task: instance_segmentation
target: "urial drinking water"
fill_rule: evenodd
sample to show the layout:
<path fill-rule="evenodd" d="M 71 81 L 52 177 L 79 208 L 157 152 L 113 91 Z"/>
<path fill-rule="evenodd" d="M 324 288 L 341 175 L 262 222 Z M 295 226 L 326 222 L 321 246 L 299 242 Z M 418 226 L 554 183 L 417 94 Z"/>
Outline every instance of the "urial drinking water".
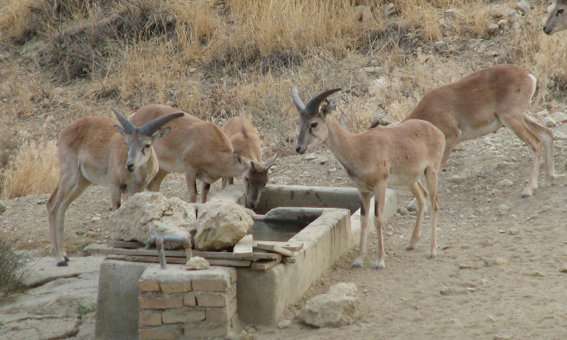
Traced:
<path fill-rule="evenodd" d="M 348 175 L 358 188 L 361 201 L 361 213 L 362 217 L 360 243 L 360 255 L 353 261 L 353 267 L 362 267 L 367 253 L 367 240 L 371 197 L 375 197 L 375 218 L 378 240 L 378 256 L 372 267 L 378 269 L 385 268 L 385 256 L 383 236 L 383 213 L 387 187 L 392 186 L 409 188 L 417 200 L 417 213 L 416 224 L 407 250 L 413 250 L 421 236 L 421 224 L 424 216 L 425 190 L 419 180 L 424 177 L 428 188 L 432 209 L 431 236 L 431 256 L 435 257 L 437 249 L 436 233 L 439 205 L 437 191 L 438 176 L 445 148 L 445 138 L 442 132 L 431 123 L 421 120 L 411 119 L 391 127 L 377 127 L 361 133 L 352 133 L 343 128 L 335 118 L 330 115 L 332 105 L 320 106 L 326 98 L 341 89 L 327 90 L 314 97 L 305 105 L 301 99 L 295 86 L 292 91 L 292 99 L 300 115 L 299 130 L 296 151 L 302 155 L 314 141 L 320 141 L 328 147 L 345 169 Z"/>
<path fill-rule="evenodd" d="M 158 171 L 158 161 L 152 145 L 158 139 L 166 135 L 170 129 L 162 127 L 167 123 L 184 115 L 182 112 L 176 112 L 154 119 L 139 127 L 131 123 L 123 113 L 113 111 L 121 126 L 116 126 L 112 119 L 104 117 L 88 117 L 77 120 L 61 132 L 58 141 L 58 154 L 60 169 L 60 177 L 57 187 L 48 200 L 47 206 L 49 217 L 49 234 L 58 266 L 66 266 L 69 259 L 64 251 L 63 240 L 65 212 L 70 204 L 91 184 L 110 187 L 111 193 L 112 209 L 120 208 L 122 194 L 131 194 L 145 190 L 148 184 Z"/>
<path fill-rule="evenodd" d="M 268 176 L 269 170 L 273 165 L 277 158 L 277 154 L 266 163 L 262 163 L 262 141 L 257 130 L 249 119 L 244 116 L 238 116 L 230 119 L 226 122 L 222 129 L 230 140 L 235 151 L 242 156 L 251 160 L 250 167 L 243 175 L 243 179 L 245 184 L 245 206 L 251 209 L 255 209 L 260 199 L 260 195 L 268 182 Z M 223 188 L 228 184 L 233 184 L 233 177 L 223 178 Z"/>

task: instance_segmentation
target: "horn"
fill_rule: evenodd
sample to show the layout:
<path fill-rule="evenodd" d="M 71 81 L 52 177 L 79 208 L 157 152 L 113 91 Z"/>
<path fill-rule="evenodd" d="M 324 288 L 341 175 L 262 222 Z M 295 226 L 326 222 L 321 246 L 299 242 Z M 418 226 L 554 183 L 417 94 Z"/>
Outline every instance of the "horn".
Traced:
<path fill-rule="evenodd" d="M 130 134 L 134 132 L 136 128 L 128 119 L 124 114 L 113 108 L 112 110 L 115 115 L 117 119 L 120 123 L 123 129 L 126 134 Z"/>
<path fill-rule="evenodd" d="M 305 105 L 301 99 L 299 95 L 299 92 L 296 86 L 295 85 L 292 89 L 292 98 L 295 105 L 298 110 L 299 111 L 303 113 L 304 111 L 305 113 Z"/>
<path fill-rule="evenodd" d="M 277 152 L 266 164 L 265 167 L 266 170 L 270 169 L 275 163 L 276 160 L 278 159 L 279 155 Z"/>
<path fill-rule="evenodd" d="M 305 108 L 305 112 L 310 114 L 314 114 L 318 113 L 320 104 L 324 100 L 329 96 L 334 93 L 341 90 L 341 88 L 337 88 L 333 89 L 327 90 L 312 98 L 307 104 Z"/>
<path fill-rule="evenodd" d="M 183 116 L 185 112 L 176 112 L 167 115 L 156 118 L 143 125 L 140 129 L 141 133 L 147 136 L 151 136 L 165 124 L 172 120 Z"/>

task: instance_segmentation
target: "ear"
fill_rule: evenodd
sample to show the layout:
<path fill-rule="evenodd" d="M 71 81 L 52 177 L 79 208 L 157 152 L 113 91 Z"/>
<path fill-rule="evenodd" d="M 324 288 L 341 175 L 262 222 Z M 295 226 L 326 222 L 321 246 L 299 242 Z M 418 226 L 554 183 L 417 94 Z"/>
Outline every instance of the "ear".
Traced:
<path fill-rule="evenodd" d="M 163 127 L 159 129 L 152 135 L 152 140 L 153 140 L 164 137 L 168 134 L 170 133 L 171 129 L 170 127 Z"/>

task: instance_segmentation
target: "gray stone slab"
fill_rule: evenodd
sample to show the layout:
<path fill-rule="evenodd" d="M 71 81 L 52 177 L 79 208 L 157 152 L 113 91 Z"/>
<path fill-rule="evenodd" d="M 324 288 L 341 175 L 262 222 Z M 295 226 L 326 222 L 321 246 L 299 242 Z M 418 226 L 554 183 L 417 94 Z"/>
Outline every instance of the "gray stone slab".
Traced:
<path fill-rule="evenodd" d="M 26 265 L 25 272 L 23 279 L 23 284 L 27 287 L 36 287 L 44 284 L 48 282 L 62 278 L 75 277 L 85 273 L 89 273 L 98 272 L 100 266 L 104 258 L 96 256 L 88 256 L 86 257 L 72 257 L 67 266 L 63 267 L 56 267 L 54 258 L 50 257 L 43 257 L 32 260 Z"/>
<path fill-rule="evenodd" d="M 95 335 L 96 339 L 107 340 L 134 340 L 138 338 L 138 313 L 139 309 L 138 296 L 138 281 L 146 268 L 150 264 L 126 262 L 110 260 L 105 260 L 100 267 L 100 274 L 97 304 L 96 325 Z"/>

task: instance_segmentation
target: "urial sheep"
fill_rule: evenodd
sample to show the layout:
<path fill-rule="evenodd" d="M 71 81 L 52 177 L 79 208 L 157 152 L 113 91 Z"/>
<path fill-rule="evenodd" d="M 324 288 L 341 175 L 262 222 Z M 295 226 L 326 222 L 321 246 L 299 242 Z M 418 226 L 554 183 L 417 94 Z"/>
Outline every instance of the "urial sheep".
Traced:
<path fill-rule="evenodd" d="M 292 97 L 300 116 L 299 131 L 296 151 L 302 155 L 313 141 L 317 140 L 324 143 L 332 152 L 345 169 L 348 175 L 358 188 L 360 195 L 362 220 L 360 242 L 360 255 L 353 263 L 353 267 L 362 267 L 367 253 L 367 241 L 371 196 L 375 196 L 375 211 L 378 242 L 378 256 L 373 266 L 378 269 L 385 267 L 384 259 L 385 255 L 383 239 L 383 210 L 385 203 L 386 187 L 408 187 L 416 198 L 418 209 L 415 227 L 408 248 L 413 250 L 420 237 L 421 224 L 424 216 L 425 190 L 419 181 L 423 176 L 427 185 L 432 208 L 431 239 L 431 256 L 435 257 L 437 248 L 436 233 L 439 206 L 437 194 L 437 182 L 445 145 L 445 139 L 443 133 L 431 123 L 421 120 L 409 120 L 391 127 L 377 127 L 361 133 L 352 133 L 343 128 L 336 119 L 330 116 L 328 106 L 322 110 L 320 106 L 323 100 L 340 89 L 327 90 L 311 99 L 305 106 L 300 98 L 296 87 L 292 91 Z"/>
<path fill-rule="evenodd" d="M 534 160 L 527 185 L 522 192 L 522 197 L 530 197 L 538 186 L 539 169 L 543 151 L 546 174 L 549 181 L 560 176 L 555 175 L 553 155 L 553 134 L 549 129 L 537 123 L 527 115 L 530 102 L 536 90 L 537 79 L 526 70 L 512 65 L 498 65 L 471 74 L 456 82 L 428 91 L 406 120 L 419 119 L 431 122 L 443 132 L 446 138 L 446 148 L 444 154 L 442 167 L 446 166 L 447 160 L 451 152 L 458 143 L 467 140 L 475 139 L 493 132 L 504 126 L 509 128 L 532 149 Z"/>
<path fill-rule="evenodd" d="M 244 173 L 243 177 L 245 184 L 245 207 L 252 209 L 256 208 L 260 198 L 260 194 L 267 184 L 269 170 L 277 159 L 277 154 L 265 164 L 262 161 L 262 142 L 257 130 L 249 119 L 243 116 L 238 116 L 230 119 L 226 122 L 222 129 L 231 142 L 235 152 L 246 158 L 251 160 L 250 168 Z M 233 177 L 223 178 L 223 187 L 233 183 Z"/>
<path fill-rule="evenodd" d="M 154 144 L 160 168 L 158 173 L 149 185 L 149 190 L 159 191 L 161 183 L 169 172 L 184 173 L 191 202 L 197 202 L 197 193 L 196 179 L 203 181 L 201 201 L 206 203 L 211 184 L 223 177 L 239 177 L 250 168 L 250 161 L 236 153 L 229 139 L 220 128 L 214 124 L 187 114 L 170 126 L 171 132 L 165 137 L 159 140 Z M 152 104 L 141 107 L 130 119 L 136 124 L 142 124 L 158 117 L 162 117 L 177 110 L 167 105 Z"/>
<path fill-rule="evenodd" d="M 140 127 L 135 126 L 121 112 L 113 111 L 121 125 L 117 127 L 112 119 L 104 117 L 87 117 L 78 120 L 63 130 L 60 134 L 58 142 L 58 155 L 60 167 L 60 177 L 57 187 L 49 199 L 47 205 L 49 217 L 49 234 L 58 266 L 65 266 L 69 260 L 65 253 L 63 244 L 64 222 L 65 213 L 69 205 L 91 184 L 110 187 L 111 193 L 112 209 L 119 209 L 122 193 L 131 194 L 145 190 L 146 186 L 158 171 L 158 161 L 152 145 L 158 139 L 166 135 L 169 129 L 162 127 L 167 123 L 182 116 L 182 112 L 171 113 L 148 122 Z"/>

